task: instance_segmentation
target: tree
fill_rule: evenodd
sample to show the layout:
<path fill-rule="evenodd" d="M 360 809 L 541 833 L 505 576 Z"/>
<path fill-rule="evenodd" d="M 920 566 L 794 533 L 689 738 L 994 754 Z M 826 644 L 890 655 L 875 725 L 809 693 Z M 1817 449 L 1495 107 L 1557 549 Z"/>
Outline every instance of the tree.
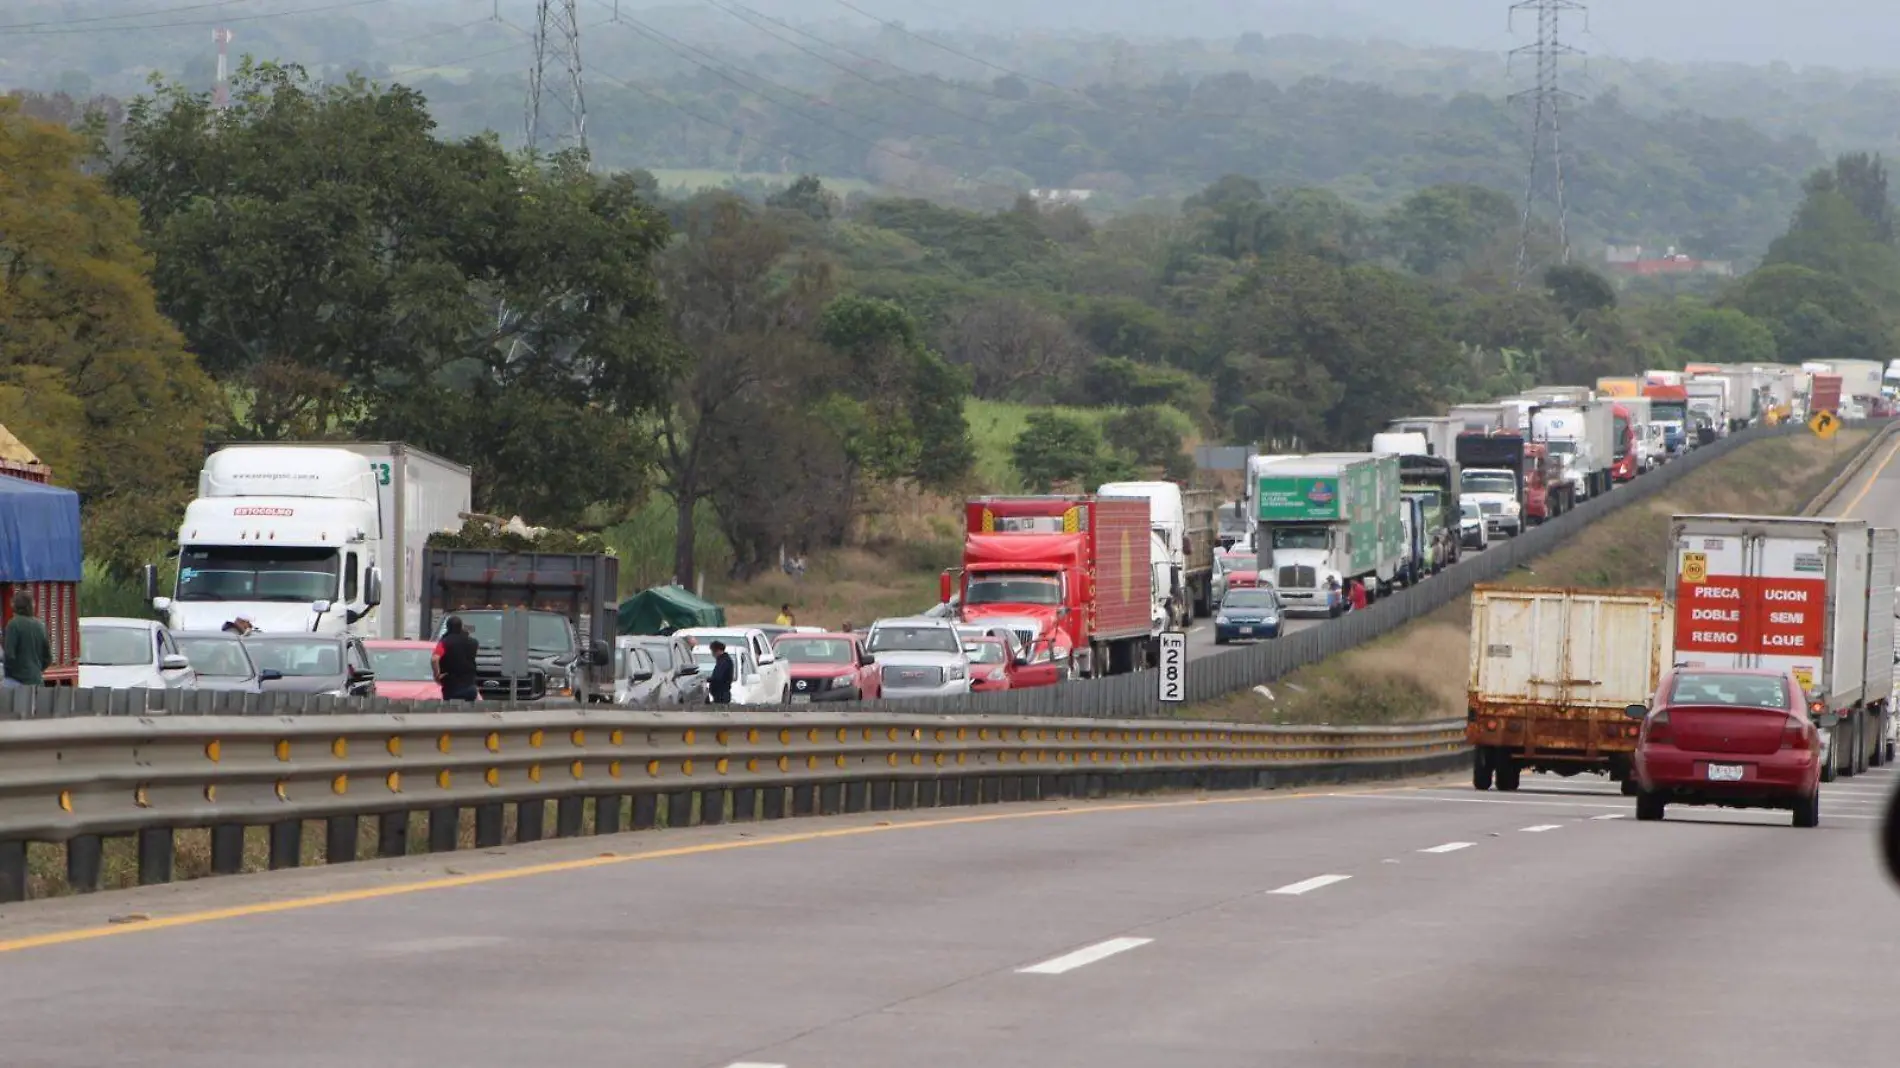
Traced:
<path fill-rule="evenodd" d="M 1680 326 L 1674 341 L 1681 348 L 1709 362 L 1752 364 L 1777 362 L 1778 353 L 1774 335 L 1766 325 L 1733 308 L 1706 308 L 1693 313 Z"/>
<path fill-rule="evenodd" d="M 1588 267 L 1577 265 L 1556 265 L 1547 269 L 1544 275 L 1544 282 L 1547 293 L 1567 318 L 1575 321 L 1588 312 L 1600 312 L 1613 310 L 1617 304 L 1616 292 L 1608 280 Z"/>
<path fill-rule="evenodd" d="M 1011 446 L 1012 464 L 1028 489 L 1036 493 L 1050 493 L 1056 485 L 1064 483 L 1092 483 L 1102 463 L 1102 437 L 1094 425 L 1082 419 L 1056 411 L 1040 410 L 1028 414 L 1025 428 Z"/>
<path fill-rule="evenodd" d="M 969 379 L 924 345 L 915 319 L 899 305 L 885 300 L 846 294 L 824 309 L 817 335 L 842 358 L 844 379 L 851 388 L 833 397 L 832 415 L 845 421 L 844 444 L 857 470 L 873 478 L 912 479 L 925 487 L 945 488 L 967 473 L 974 460 L 974 448 L 962 410 L 970 388 Z"/>
<path fill-rule="evenodd" d="M 1203 232 L 1203 247 L 1210 253 L 1230 259 L 1239 259 L 1263 254 L 1283 246 L 1286 240 L 1285 226 L 1257 181 L 1238 175 L 1227 175 L 1183 202 L 1183 212 Z"/>
<path fill-rule="evenodd" d="M 945 358 L 971 375 L 973 396 L 989 399 L 1049 399 L 1051 392 L 1089 361 L 1091 354 L 1062 318 L 1014 296 L 999 295 L 980 299 L 953 312 L 944 332 Z"/>
<path fill-rule="evenodd" d="M 806 173 L 784 189 L 767 197 L 766 202 L 767 206 L 800 214 L 818 222 L 828 221 L 838 212 L 838 198 L 826 190 L 819 178 Z"/>
<path fill-rule="evenodd" d="M 1407 198 L 1385 218 L 1384 223 L 1391 251 L 1407 268 L 1420 275 L 1431 275 L 1464 267 L 1503 232 L 1517 225 L 1519 216 L 1516 204 L 1508 196 L 1491 189 L 1468 185 L 1442 185 L 1425 188 Z"/>
<path fill-rule="evenodd" d="M 212 404 L 212 386 L 156 306 L 149 276 L 152 261 L 140 246 L 136 209 L 79 169 L 91 149 L 83 138 L 57 126 L 24 117 L 16 103 L 0 98 L 0 171 L 10 195 L 0 197 L 0 420 L 55 465 L 56 478 L 81 493 L 88 553 L 123 571 L 145 560 L 158 542 L 171 540 L 191 485 Z"/>

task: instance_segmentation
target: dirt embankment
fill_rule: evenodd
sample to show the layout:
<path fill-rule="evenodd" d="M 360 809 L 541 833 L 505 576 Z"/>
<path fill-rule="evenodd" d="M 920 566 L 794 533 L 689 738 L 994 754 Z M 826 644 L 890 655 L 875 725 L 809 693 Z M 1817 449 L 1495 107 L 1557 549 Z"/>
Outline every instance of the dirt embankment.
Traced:
<path fill-rule="evenodd" d="M 1600 588 L 1660 588 L 1668 555 L 1667 526 L 1670 515 L 1703 512 L 1794 514 L 1808 504 L 1871 437 L 1870 431 L 1841 432 L 1832 443 L 1805 435 L 1756 442 L 1690 475 L 1669 490 L 1591 525 L 1556 551 L 1537 558 L 1504 581 L 1516 584 Z M 1278 723 L 1365 725 L 1454 718 L 1464 713 L 1470 602 L 1462 598 L 1379 639 L 1301 670 L 1269 685 L 1271 699 L 1253 690 L 1182 710 L 1182 716 Z"/>

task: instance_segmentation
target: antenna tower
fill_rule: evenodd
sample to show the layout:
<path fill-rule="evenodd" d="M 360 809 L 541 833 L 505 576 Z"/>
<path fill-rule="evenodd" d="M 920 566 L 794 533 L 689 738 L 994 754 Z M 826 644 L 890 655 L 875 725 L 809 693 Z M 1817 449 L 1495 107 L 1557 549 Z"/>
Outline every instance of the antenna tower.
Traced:
<path fill-rule="evenodd" d="M 1537 77 L 1533 88 L 1511 95 L 1512 103 L 1528 102 L 1532 113 L 1532 133 L 1515 282 L 1520 289 L 1529 269 L 1530 245 L 1537 201 L 1549 196 L 1555 206 L 1561 262 L 1568 264 L 1571 252 L 1567 231 L 1567 208 L 1561 137 L 1561 115 L 1564 102 L 1580 98 L 1560 87 L 1560 62 L 1567 57 L 1581 57 L 1584 53 L 1560 41 L 1561 18 L 1567 13 L 1584 17 L 1587 30 L 1587 7 L 1576 0 L 1520 0 L 1510 6 L 1510 21 L 1512 30 L 1520 13 L 1537 19 L 1536 43 L 1511 50 L 1510 60 L 1533 59 Z M 1547 169 L 1550 175 L 1546 189 L 1544 176 Z"/>
<path fill-rule="evenodd" d="M 585 152 L 585 109 L 577 0 L 538 0 L 538 15 L 533 39 L 534 51 L 529 78 L 525 120 L 526 148 L 532 153 L 539 151 L 544 137 L 552 141 L 555 149 L 579 148 Z M 544 122 L 544 104 L 551 101 L 558 106 L 546 109 L 550 114 Z M 566 112 L 557 122 L 552 113 L 557 110 Z M 548 85 L 548 75 L 554 76 L 555 85 Z"/>
<path fill-rule="evenodd" d="M 214 29 L 213 39 L 217 49 L 216 77 L 213 98 L 213 108 L 221 111 L 229 108 L 229 87 L 228 46 L 232 38 L 232 32 L 227 28 Z"/>

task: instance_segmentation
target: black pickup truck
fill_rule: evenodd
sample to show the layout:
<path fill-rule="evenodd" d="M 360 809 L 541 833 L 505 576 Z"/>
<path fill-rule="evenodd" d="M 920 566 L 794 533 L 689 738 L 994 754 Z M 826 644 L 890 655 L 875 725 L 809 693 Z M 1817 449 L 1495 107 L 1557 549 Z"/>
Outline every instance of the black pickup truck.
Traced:
<path fill-rule="evenodd" d="M 438 638 L 449 615 L 458 616 L 480 644 L 477 660 L 479 693 L 483 700 L 537 701 L 570 698 L 582 703 L 611 702 L 616 691 L 611 648 L 617 608 L 617 557 L 601 554 L 561 554 L 472 549 L 426 549 L 420 632 Z M 528 609 L 528 677 L 511 679 L 502 673 L 502 642 L 504 610 L 517 607 Z"/>

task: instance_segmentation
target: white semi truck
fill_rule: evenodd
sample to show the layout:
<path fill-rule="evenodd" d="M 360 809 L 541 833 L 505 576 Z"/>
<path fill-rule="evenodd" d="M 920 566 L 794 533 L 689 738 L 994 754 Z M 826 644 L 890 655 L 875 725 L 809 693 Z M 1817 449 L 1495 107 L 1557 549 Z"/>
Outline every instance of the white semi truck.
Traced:
<path fill-rule="evenodd" d="M 200 474 L 198 497 L 188 505 L 179 534 L 179 574 L 172 595 L 160 596 L 157 568 L 146 568 L 146 593 L 173 631 L 214 631 L 242 615 L 263 631 L 345 633 L 368 638 L 420 638 L 424 548 L 430 533 L 459 528 L 472 505 L 470 469 L 400 443 L 241 443 L 212 452 Z"/>

